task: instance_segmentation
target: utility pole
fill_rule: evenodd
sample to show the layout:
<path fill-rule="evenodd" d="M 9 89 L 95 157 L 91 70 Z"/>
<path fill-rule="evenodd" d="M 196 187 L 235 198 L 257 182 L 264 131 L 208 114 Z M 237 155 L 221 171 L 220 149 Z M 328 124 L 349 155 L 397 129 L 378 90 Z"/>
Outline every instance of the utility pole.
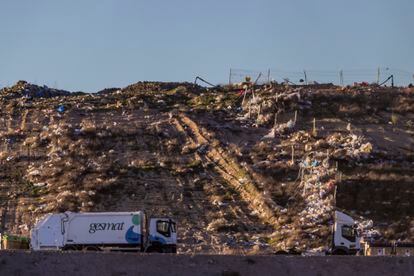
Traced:
<path fill-rule="evenodd" d="M 308 83 L 306 70 L 302 71 L 304 72 L 304 79 L 306 86 Z"/>
<path fill-rule="evenodd" d="M 231 85 L 231 80 L 232 70 L 230 67 L 229 78 L 229 85 Z"/>

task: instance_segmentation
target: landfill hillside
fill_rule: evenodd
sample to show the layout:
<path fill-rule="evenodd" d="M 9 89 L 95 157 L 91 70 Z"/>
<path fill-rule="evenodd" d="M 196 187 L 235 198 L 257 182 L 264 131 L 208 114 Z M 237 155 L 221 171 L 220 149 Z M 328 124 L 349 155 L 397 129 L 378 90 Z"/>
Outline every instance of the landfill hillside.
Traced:
<path fill-rule="evenodd" d="M 178 222 L 179 253 L 269 253 L 281 250 L 323 251 L 328 245 L 335 207 L 361 219 L 361 224 L 369 230 L 371 219 L 382 240 L 413 241 L 414 229 L 414 131 L 414 90 L 410 88 L 389 88 L 372 85 L 347 87 L 327 85 L 289 86 L 276 84 L 250 87 L 229 86 L 209 89 L 188 83 L 140 82 L 121 89 L 113 88 L 96 93 L 71 93 L 21 81 L 0 91 L 0 232 L 28 235 L 36 219 L 49 212 L 125 211 L 144 210 L 151 216 L 171 216 Z"/>

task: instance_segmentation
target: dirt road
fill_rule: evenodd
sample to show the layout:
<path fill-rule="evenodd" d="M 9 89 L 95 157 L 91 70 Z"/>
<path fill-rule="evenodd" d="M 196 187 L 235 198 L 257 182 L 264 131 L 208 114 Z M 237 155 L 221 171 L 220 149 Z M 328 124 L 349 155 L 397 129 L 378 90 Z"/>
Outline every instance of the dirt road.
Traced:
<path fill-rule="evenodd" d="M 202 255 L 140 255 L 128 253 L 85 253 L 47 252 L 1 251 L 0 256 L 0 275 L 115 275 L 242 275 L 355 275 L 414 275 L 414 257 L 351 257 L 347 256 L 311 257 L 287 256 L 256 256 Z"/>

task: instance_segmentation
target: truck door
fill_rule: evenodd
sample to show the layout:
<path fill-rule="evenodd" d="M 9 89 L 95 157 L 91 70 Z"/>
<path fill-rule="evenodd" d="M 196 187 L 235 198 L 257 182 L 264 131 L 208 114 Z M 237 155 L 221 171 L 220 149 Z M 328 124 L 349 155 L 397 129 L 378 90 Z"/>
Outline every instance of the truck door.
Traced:
<path fill-rule="evenodd" d="M 149 239 L 152 246 L 160 247 L 171 246 L 175 246 L 177 241 L 176 224 L 173 220 L 166 218 L 152 218 L 150 221 Z"/>
<path fill-rule="evenodd" d="M 359 250 L 360 248 L 360 238 L 358 234 L 358 232 L 354 225 L 336 223 L 335 227 L 334 238 L 334 248 L 338 250 L 343 250 L 345 254 L 350 254 L 351 252 L 355 252 Z"/>

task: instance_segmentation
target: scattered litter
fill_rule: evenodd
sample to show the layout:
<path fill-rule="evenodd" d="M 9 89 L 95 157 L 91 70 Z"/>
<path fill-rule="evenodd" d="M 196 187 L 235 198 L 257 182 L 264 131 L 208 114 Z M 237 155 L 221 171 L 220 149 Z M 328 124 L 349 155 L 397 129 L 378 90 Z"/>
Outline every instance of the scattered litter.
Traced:
<path fill-rule="evenodd" d="M 59 113 L 63 113 L 65 111 L 65 107 L 63 105 L 59 105 L 57 108 L 57 110 Z"/>

